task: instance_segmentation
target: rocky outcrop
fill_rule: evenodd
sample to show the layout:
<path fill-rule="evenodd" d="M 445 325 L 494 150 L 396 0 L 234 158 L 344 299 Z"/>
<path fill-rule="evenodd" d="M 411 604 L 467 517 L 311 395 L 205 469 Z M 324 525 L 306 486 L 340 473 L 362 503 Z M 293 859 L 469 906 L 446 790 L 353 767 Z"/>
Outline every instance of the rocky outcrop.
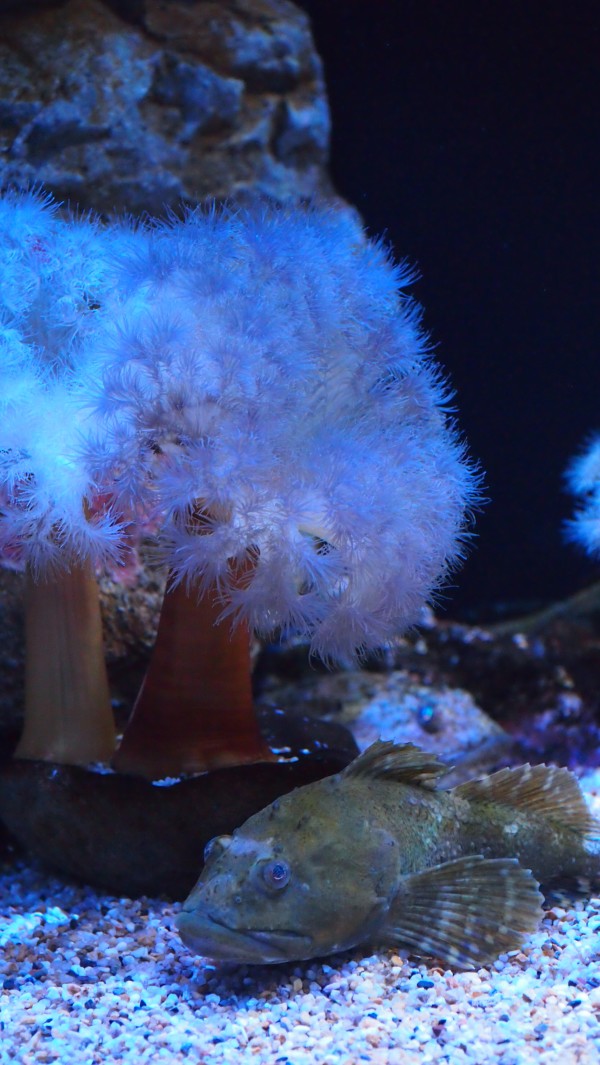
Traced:
<path fill-rule="evenodd" d="M 315 51 L 307 16 L 288 0 L 116 0 L 110 4 L 95 0 L 70 0 L 63 4 L 4 4 L 0 14 L 0 184 L 40 183 L 57 197 L 103 212 L 121 211 L 161 213 L 165 208 L 212 198 L 245 200 L 258 194 L 282 201 L 331 193 L 327 172 L 329 115 L 320 60 Z"/>

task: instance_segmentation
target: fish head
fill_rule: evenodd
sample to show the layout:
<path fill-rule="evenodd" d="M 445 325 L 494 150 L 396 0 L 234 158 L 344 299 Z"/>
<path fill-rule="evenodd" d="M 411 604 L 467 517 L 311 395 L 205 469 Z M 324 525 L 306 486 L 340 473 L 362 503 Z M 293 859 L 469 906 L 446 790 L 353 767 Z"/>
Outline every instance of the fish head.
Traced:
<path fill-rule="evenodd" d="M 252 817 L 231 836 L 217 837 L 206 846 L 204 869 L 176 921 L 183 941 L 195 952 L 216 960 L 243 963 L 275 963 L 308 959 L 352 947 L 377 930 L 388 910 L 397 880 L 399 860 L 397 843 L 385 830 L 372 823 L 361 807 L 352 805 L 335 777 L 296 790 Z"/>

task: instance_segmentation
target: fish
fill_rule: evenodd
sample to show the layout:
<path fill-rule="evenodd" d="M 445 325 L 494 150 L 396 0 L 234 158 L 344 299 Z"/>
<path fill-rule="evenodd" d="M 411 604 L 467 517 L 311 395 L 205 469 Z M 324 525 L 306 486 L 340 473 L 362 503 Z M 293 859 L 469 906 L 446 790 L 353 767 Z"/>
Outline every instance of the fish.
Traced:
<path fill-rule="evenodd" d="M 563 881 L 597 882 L 600 876 L 600 823 L 592 817 L 575 776 L 568 769 L 542 765 L 509 768 L 445 789 L 439 782 L 448 769 L 437 757 L 414 745 L 377 740 L 338 774 L 295 789 L 255 814 L 230 835 L 216 837 L 206 845 L 204 869 L 175 920 L 181 939 L 192 951 L 215 961 L 242 964 L 276 964 L 322 957 L 366 944 L 403 947 L 420 956 L 437 958 L 448 968 L 471 969 L 491 964 L 501 953 L 519 949 L 528 934 L 535 932 L 543 913 L 541 887 Z"/>

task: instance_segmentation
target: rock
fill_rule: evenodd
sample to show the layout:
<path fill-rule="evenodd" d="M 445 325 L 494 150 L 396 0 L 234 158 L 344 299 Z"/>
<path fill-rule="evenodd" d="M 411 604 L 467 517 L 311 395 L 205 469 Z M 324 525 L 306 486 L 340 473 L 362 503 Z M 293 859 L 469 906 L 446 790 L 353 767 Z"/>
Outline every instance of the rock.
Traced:
<path fill-rule="evenodd" d="M 599 665 L 600 661 L 600 586 L 576 597 L 587 602 L 585 610 L 566 609 L 563 603 L 546 610 L 533 628 L 529 616 L 510 624 L 486 627 L 424 617 L 421 628 L 405 636 L 379 656 L 371 655 L 363 665 L 364 672 L 339 681 L 323 672 L 307 670 L 308 645 L 300 640 L 290 640 L 282 647 L 266 646 L 256 664 L 255 675 L 258 690 L 291 710 L 308 704 L 315 715 L 352 724 L 387 687 L 398 687 L 396 713 L 402 709 L 402 685 L 414 698 L 417 716 L 403 736 L 428 748 L 428 733 L 419 719 L 419 708 L 425 704 L 425 689 L 429 689 L 437 711 L 444 706 L 440 733 L 455 764 L 462 762 L 460 751 L 470 730 L 463 727 L 471 720 L 477 736 L 483 719 L 472 718 L 464 698 L 453 708 L 461 713 L 449 715 L 444 693 L 468 693 L 468 699 L 510 735 L 513 747 L 501 756 L 508 764 L 551 762 L 573 768 L 600 765 Z M 485 763 L 464 765 L 470 774 L 491 769 L 498 751 L 484 748 Z"/>
<path fill-rule="evenodd" d="M 460 688 L 434 683 L 422 684 L 416 675 L 405 670 L 393 669 L 386 671 L 365 671 L 351 670 L 321 674 L 309 671 L 292 683 L 271 683 L 264 686 L 264 696 L 285 707 L 290 719 L 303 708 L 325 720 L 342 723 L 350 729 L 361 751 L 378 739 L 417 744 L 434 754 L 454 770 L 443 778 L 442 787 L 449 787 L 471 777 L 487 772 L 508 758 L 512 744 L 511 736 L 476 704 L 469 692 Z"/>
<path fill-rule="evenodd" d="M 10 570 L 0 569 L 0 643 L 2 650 L 0 657 L 0 758 L 3 752 L 12 749 L 18 740 L 22 728 L 24 705 L 24 611 L 23 607 L 24 579 L 22 575 Z"/>
<path fill-rule="evenodd" d="M 261 194 L 280 202 L 333 194 L 327 173 L 329 117 L 321 63 L 313 44 L 308 17 L 288 0 L 147 0 L 107 3 L 97 0 L 70 0 L 62 6 L 35 4 L 0 10 L 0 155 L 3 185 L 42 184 L 57 197 L 99 211 L 158 212 L 211 198 L 247 200 Z"/>
<path fill-rule="evenodd" d="M 0 767 L 0 817 L 18 843 L 48 866 L 119 895 L 164 894 L 181 900 L 189 893 L 201 870 L 204 846 L 214 835 L 229 834 L 252 814 L 295 787 L 339 771 L 359 753 L 349 733 L 341 726 L 323 724 L 307 717 L 296 719 L 291 733 L 281 712 L 262 710 L 264 735 L 275 749 L 284 742 L 289 752 L 281 762 L 261 763 L 224 769 L 158 785 L 127 775 L 31 760 L 9 760 Z"/>

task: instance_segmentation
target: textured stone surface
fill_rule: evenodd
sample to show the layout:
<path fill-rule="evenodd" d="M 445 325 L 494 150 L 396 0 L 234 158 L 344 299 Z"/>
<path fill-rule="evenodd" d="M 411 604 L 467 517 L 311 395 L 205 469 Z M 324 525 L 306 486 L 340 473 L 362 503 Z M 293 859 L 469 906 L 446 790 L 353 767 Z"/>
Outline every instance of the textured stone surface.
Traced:
<path fill-rule="evenodd" d="M 454 769 L 444 777 L 444 788 L 474 776 L 482 775 L 510 759 L 512 738 L 487 714 L 480 709 L 466 690 L 428 681 L 424 684 L 414 672 L 405 669 L 375 670 L 346 670 L 327 673 L 306 669 L 302 676 L 282 684 L 274 674 L 264 679 L 260 699 L 285 707 L 290 719 L 304 707 L 309 712 L 326 721 L 343 723 L 351 730 L 361 750 L 380 739 L 412 743 L 425 749 Z"/>
<path fill-rule="evenodd" d="M 320 61 L 315 51 L 307 16 L 287 0 L 148 0 L 136 3 L 71 0 L 63 5 L 0 7 L 0 160 L 2 185 L 40 182 L 59 197 L 105 212 L 116 210 L 161 212 L 166 207 L 213 197 L 247 199 L 259 194 L 282 200 L 332 193 L 326 171 L 329 130 L 329 116 Z"/>
<path fill-rule="evenodd" d="M 189 892 L 201 870 L 204 846 L 213 835 L 229 834 L 252 814 L 293 788 L 339 771 L 355 757 L 358 749 L 345 727 L 296 716 L 291 729 L 281 711 L 263 709 L 260 716 L 262 731 L 271 748 L 279 750 L 284 740 L 290 760 L 227 768 L 159 786 L 129 775 L 98 773 L 82 768 L 28 760 L 10 761 L 0 766 L 0 816 L 16 840 L 47 865 L 118 894 L 166 894 L 181 899 Z"/>
<path fill-rule="evenodd" d="M 9 570 L 0 570 L 0 756 L 16 744 L 22 727 L 24 687 L 24 615 L 23 611 L 24 579 L 22 575 Z"/>

